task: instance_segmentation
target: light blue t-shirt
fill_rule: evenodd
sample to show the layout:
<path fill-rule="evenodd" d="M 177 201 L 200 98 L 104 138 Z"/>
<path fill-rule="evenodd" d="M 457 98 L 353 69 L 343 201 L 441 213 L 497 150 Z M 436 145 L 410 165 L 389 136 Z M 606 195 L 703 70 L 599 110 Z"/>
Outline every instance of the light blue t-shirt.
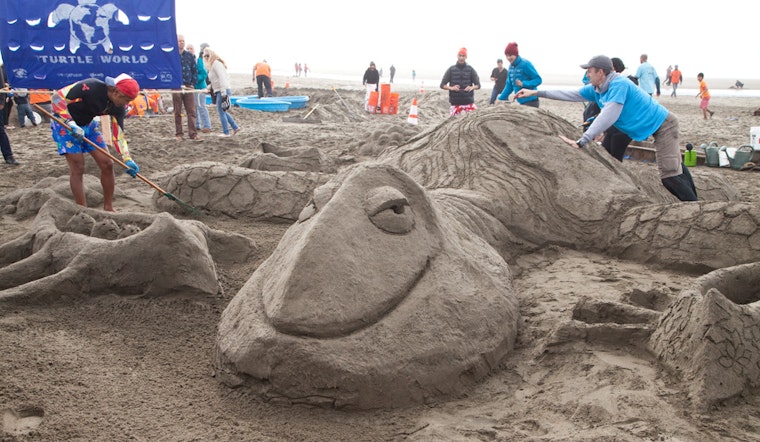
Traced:
<path fill-rule="evenodd" d="M 591 84 L 582 87 L 579 92 L 582 97 L 589 101 L 596 101 L 603 110 L 606 103 L 618 103 L 623 105 L 621 113 L 614 125 L 620 130 L 636 141 L 643 141 L 657 131 L 667 117 L 669 111 L 632 82 L 623 76 L 616 76 L 609 84 L 608 88 L 603 93 L 597 93 Z"/>
<path fill-rule="evenodd" d="M 639 87 L 644 90 L 648 94 L 652 94 L 655 92 L 656 86 L 655 84 L 657 76 L 656 70 L 654 68 L 649 62 L 645 62 L 640 64 L 636 72 L 636 77 L 638 77 Z"/>

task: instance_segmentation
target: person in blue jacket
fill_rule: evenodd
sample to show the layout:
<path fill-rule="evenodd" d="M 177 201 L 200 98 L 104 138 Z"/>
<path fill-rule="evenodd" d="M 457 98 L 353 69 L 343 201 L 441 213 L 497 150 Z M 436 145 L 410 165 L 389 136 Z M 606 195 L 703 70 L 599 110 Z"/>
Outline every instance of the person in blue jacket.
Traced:
<path fill-rule="evenodd" d="M 542 84 L 542 79 L 531 62 L 520 56 L 517 43 L 511 41 L 505 49 L 505 55 L 510 64 L 508 70 L 507 81 L 506 85 L 498 98 L 500 100 L 507 100 L 512 93 L 516 93 L 522 89 L 536 90 L 537 87 Z M 519 104 L 535 107 L 539 107 L 539 102 L 538 98 L 534 96 L 528 97 L 516 97 Z"/>
<path fill-rule="evenodd" d="M 658 170 L 662 183 L 667 190 L 682 201 L 697 201 L 697 192 L 692 178 L 687 168 L 682 164 L 679 143 L 679 122 L 675 115 L 626 77 L 614 71 L 612 60 L 603 54 L 591 58 L 589 62 L 580 66 L 588 72 L 590 83 L 575 91 L 555 90 L 537 90 L 522 89 L 515 94 L 517 98 L 536 96 L 552 99 L 577 102 L 594 101 L 599 105 L 601 111 L 581 137 L 576 140 L 560 136 L 565 143 L 581 149 L 613 125 L 634 140 L 641 141 L 653 136 Z"/>

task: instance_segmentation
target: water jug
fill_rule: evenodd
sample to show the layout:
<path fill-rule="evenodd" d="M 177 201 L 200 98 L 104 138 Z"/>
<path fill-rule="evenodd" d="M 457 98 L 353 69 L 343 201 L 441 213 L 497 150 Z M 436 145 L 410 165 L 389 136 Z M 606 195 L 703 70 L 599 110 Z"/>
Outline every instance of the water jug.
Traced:
<path fill-rule="evenodd" d="M 732 169 L 737 170 L 741 169 L 744 164 L 752 160 L 754 155 L 754 149 L 750 144 L 746 144 L 739 147 L 734 154 L 733 158 L 729 158 L 730 163 Z"/>
<path fill-rule="evenodd" d="M 706 160 L 706 165 L 710 167 L 720 167 L 719 151 L 720 151 L 719 147 L 717 143 L 713 141 L 709 143 L 709 145 L 704 148 L 705 152 Z"/>
<path fill-rule="evenodd" d="M 684 157 L 683 161 L 685 166 L 690 167 L 695 167 L 697 164 L 697 154 L 695 150 L 693 150 L 693 145 L 690 143 L 686 143 L 686 150 L 684 153 Z"/>

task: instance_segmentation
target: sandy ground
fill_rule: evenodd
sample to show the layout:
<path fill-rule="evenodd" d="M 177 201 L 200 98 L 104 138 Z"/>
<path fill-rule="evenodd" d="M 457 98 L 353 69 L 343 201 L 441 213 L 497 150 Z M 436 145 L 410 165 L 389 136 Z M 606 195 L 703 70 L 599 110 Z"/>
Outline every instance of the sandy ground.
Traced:
<path fill-rule="evenodd" d="M 275 246 L 288 225 L 257 220 L 205 216 L 200 220 L 217 229 L 245 234 L 256 241 L 257 253 L 249 263 L 218 267 L 225 294 L 207 299 L 127 299 L 109 294 L 82 302 L 61 301 L 0 312 L 0 440 L 103 440 L 410 441 L 559 440 L 673 441 L 760 440 L 760 396 L 753 391 L 704 411 L 691 410 L 678 377 L 664 371 L 652 355 L 625 342 L 549 345 L 549 332 L 559 319 L 568 319 L 577 300 L 584 296 L 620 301 L 634 290 L 663 292 L 675 295 L 694 277 L 580 251 L 553 248 L 519 259 L 515 282 L 523 318 L 515 350 L 498 370 L 462 397 L 433 405 L 385 411 L 352 412 L 269 404 L 250 394 L 221 385 L 213 376 L 211 357 L 218 320 L 224 307 Z M 242 131 L 231 139 L 203 133 L 204 143 L 176 142 L 172 116 L 131 119 L 125 123 L 131 150 L 144 175 L 159 184 L 173 166 L 209 160 L 238 164 L 265 142 L 284 147 L 315 146 L 344 164 L 370 159 L 388 145 L 401 143 L 447 119 L 448 105 L 444 92 L 433 88 L 420 93 L 417 86 L 393 87 L 402 94 L 399 115 L 368 115 L 360 109 L 364 94 L 361 85 L 300 78 L 275 78 L 277 95 L 310 95 L 309 107 L 280 114 L 233 109 Z M 750 127 L 760 125 L 751 112 L 760 105 L 758 99 L 714 98 L 711 106 L 716 112 L 713 120 L 703 120 L 695 97 L 663 98 L 659 100 L 679 117 L 683 141 L 738 146 L 749 142 Z M 57 156 L 47 126 L 8 131 L 20 167 L 0 165 L 0 194 L 28 187 L 49 176 L 67 180 L 66 162 Z M 116 210 L 157 211 L 149 202 L 153 189 L 118 172 Z M 698 167 L 695 174 L 720 174 L 740 191 L 744 200 L 760 204 L 760 172 Z M 0 244 L 26 232 L 31 222 L 4 210 L 0 216 Z M 582 105 L 542 100 L 542 107 L 580 125 Z M 244 76 L 236 76 L 235 94 L 246 95 L 256 93 Z M 413 96 L 419 99 L 419 127 L 406 122 Z M 283 117 L 303 116 L 316 107 L 308 119 L 321 121 L 313 124 L 283 122 Z M 477 105 L 487 106 L 489 90 L 477 94 Z M 221 130 L 215 110 L 210 108 L 215 133 Z M 97 171 L 89 160 L 88 173 Z"/>

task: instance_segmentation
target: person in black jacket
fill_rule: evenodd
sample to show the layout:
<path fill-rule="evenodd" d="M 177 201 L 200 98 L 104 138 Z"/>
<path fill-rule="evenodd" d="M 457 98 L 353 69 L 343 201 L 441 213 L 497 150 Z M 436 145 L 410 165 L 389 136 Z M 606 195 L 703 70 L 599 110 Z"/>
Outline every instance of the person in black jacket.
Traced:
<path fill-rule="evenodd" d="M 481 88 L 480 81 L 477 73 L 474 68 L 466 63 L 467 55 L 467 49 L 463 47 L 459 50 L 457 58 L 457 63 L 448 68 L 441 81 L 440 88 L 449 91 L 450 115 L 452 116 L 473 111 L 477 108 L 474 102 L 474 91 Z"/>
<path fill-rule="evenodd" d="M 363 78 L 363 84 L 366 88 L 365 101 L 365 108 L 369 113 L 373 110 L 368 108 L 368 104 L 371 92 L 379 90 L 379 82 L 380 76 L 377 70 L 374 62 L 370 62 L 369 68 L 365 71 Z"/>

